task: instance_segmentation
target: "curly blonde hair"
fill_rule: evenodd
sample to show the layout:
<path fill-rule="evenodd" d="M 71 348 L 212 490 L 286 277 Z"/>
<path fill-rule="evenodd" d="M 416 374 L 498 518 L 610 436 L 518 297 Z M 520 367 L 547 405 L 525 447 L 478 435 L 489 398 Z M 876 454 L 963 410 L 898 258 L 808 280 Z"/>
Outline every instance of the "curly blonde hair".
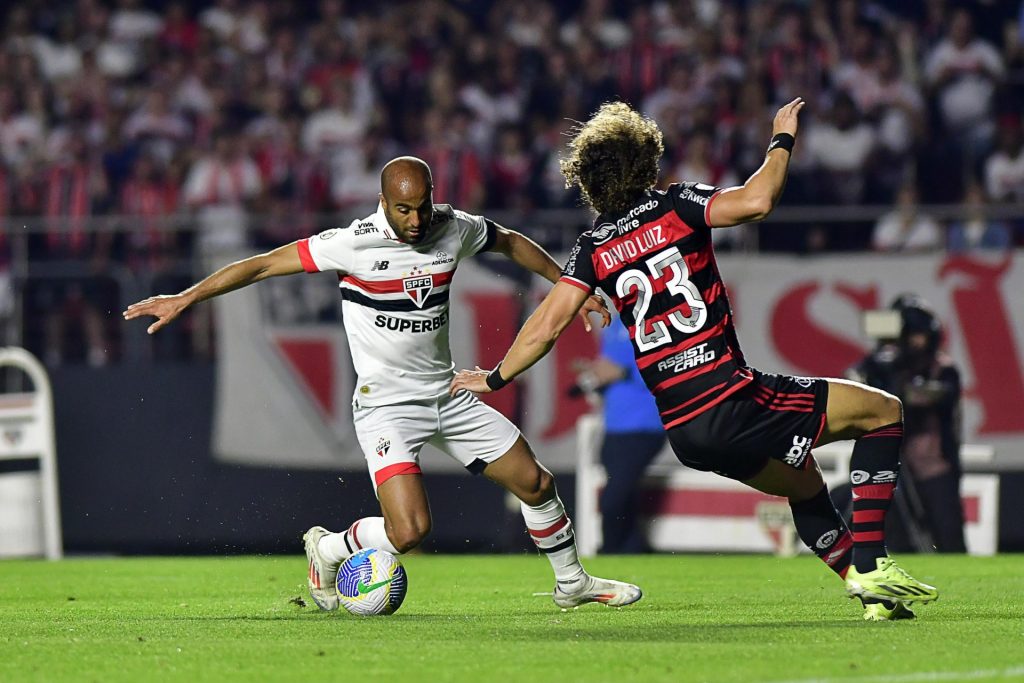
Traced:
<path fill-rule="evenodd" d="M 568 188 L 579 187 L 585 200 L 601 214 L 623 213 L 631 207 L 641 194 L 656 185 L 659 169 L 658 164 L 664 150 L 662 133 L 654 121 L 643 116 L 624 102 L 604 103 L 588 121 L 578 126 L 570 143 L 568 156 L 560 160 L 560 167 Z"/>

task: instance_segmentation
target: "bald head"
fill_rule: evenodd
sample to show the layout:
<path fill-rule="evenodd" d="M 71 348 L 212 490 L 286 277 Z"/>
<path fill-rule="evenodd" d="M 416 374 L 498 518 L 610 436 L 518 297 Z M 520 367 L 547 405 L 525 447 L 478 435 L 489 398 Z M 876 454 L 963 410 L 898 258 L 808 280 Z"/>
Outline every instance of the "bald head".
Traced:
<path fill-rule="evenodd" d="M 381 174 L 381 191 L 386 197 L 401 194 L 406 194 L 413 191 L 418 195 L 423 188 L 432 187 L 432 180 L 429 166 L 422 160 L 416 157 L 404 156 L 390 160 L 383 168 Z"/>
<path fill-rule="evenodd" d="M 416 243 L 423 239 L 430 224 L 433 211 L 432 198 L 432 180 L 429 166 L 421 159 L 409 156 L 394 158 L 384 166 L 381 173 L 381 203 L 387 221 L 402 241 Z"/>

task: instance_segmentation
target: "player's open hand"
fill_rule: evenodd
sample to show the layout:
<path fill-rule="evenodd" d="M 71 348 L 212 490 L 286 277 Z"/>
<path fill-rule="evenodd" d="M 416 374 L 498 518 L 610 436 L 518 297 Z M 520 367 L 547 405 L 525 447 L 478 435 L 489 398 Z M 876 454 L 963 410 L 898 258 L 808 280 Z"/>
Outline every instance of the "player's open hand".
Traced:
<path fill-rule="evenodd" d="M 795 137 L 798 129 L 798 117 L 799 113 L 806 103 L 799 96 L 779 109 L 774 119 L 772 135 L 783 133 L 787 133 Z"/>
<path fill-rule="evenodd" d="M 183 310 L 187 308 L 189 303 L 186 297 L 180 294 L 174 295 L 158 295 L 130 305 L 123 313 L 123 319 L 130 320 L 142 316 L 150 315 L 159 319 L 147 328 L 147 333 L 152 334 L 177 318 Z"/>
<path fill-rule="evenodd" d="M 485 381 L 490 371 L 484 370 L 478 366 L 473 370 L 461 370 L 457 372 L 450 385 L 450 396 L 454 397 L 459 391 L 468 390 L 477 394 L 490 393 L 492 391 Z"/>
<path fill-rule="evenodd" d="M 588 314 L 595 313 L 601 317 L 601 327 L 605 329 L 611 322 L 611 315 L 603 297 L 597 294 L 591 294 L 585 301 L 579 312 L 582 319 L 586 332 L 592 331 L 592 327 Z"/>

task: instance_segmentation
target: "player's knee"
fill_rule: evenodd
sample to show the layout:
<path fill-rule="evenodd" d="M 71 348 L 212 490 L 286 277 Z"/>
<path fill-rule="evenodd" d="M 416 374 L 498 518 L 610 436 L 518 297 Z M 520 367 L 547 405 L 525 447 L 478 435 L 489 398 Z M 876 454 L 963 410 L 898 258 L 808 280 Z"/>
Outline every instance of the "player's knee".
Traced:
<path fill-rule="evenodd" d="M 552 474 L 543 467 L 538 466 L 537 470 L 520 492 L 518 497 L 526 504 L 532 506 L 538 506 L 550 500 L 554 495 L 555 489 L 554 478 Z"/>
<path fill-rule="evenodd" d="M 419 546 L 428 535 L 431 529 L 431 524 L 429 519 L 419 519 L 403 524 L 394 526 L 389 537 L 392 543 L 400 553 L 405 553 L 410 551 Z"/>
<path fill-rule="evenodd" d="M 903 421 L 903 408 L 902 401 L 897 397 L 889 393 L 879 392 L 877 395 L 873 424 L 868 428 L 873 429 Z"/>

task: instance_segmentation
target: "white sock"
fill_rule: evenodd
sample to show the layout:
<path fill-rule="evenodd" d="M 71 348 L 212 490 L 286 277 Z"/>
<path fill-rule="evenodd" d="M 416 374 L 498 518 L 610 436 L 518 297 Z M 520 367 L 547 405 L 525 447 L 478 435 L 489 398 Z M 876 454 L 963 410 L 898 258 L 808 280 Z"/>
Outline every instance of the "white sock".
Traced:
<path fill-rule="evenodd" d="M 339 564 L 355 553 L 366 548 L 378 548 L 395 554 L 399 554 L 397 550 L 386 535 L 384 517 L 368 517 L 356 521 L 344 532 L 327 534 L 318 541 L 318 550 L 327 562 Z"/>
<path fill-rule="evenodd" d="M 521 502 L 521 509 L 530 535 L 538 549 L 546 555 L 552 566 L 557 583 L 574 583 L 586 575 L 578 556 L 572 524 L 567 516 L 561 500 L 557 497 L 535 508 Z"/>

